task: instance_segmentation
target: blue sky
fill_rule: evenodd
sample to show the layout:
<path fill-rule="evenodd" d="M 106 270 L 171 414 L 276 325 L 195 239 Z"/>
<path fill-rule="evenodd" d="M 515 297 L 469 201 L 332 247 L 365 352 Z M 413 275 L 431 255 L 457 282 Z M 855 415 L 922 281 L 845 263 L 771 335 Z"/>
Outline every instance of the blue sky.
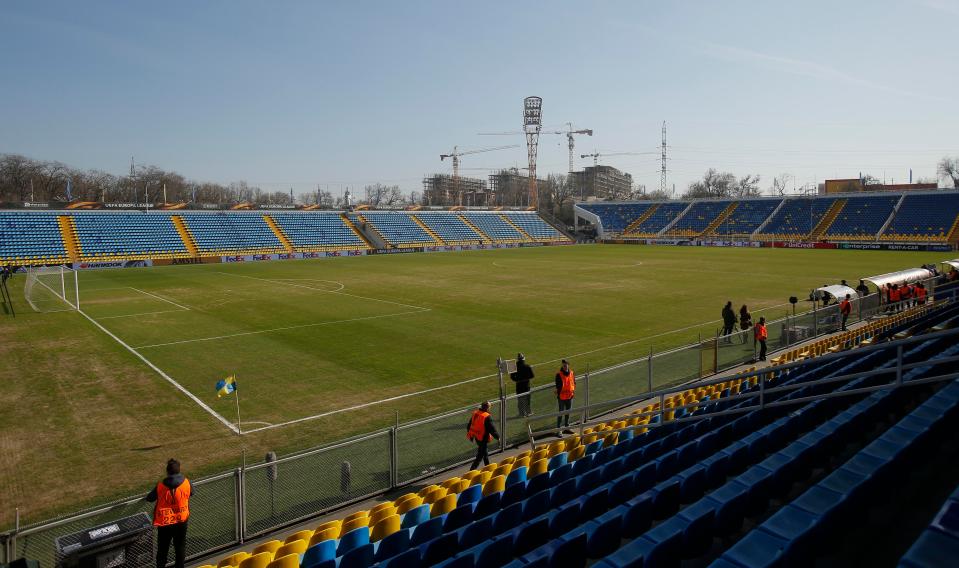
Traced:
<path fill-rule="evenodd" d="M 524 142 L 522 138 L 476 136 L 480 132 L 519 130 L 524 96 L 543 96 L 544 124 L 558 130 L 567 122 L 595 130 L 594 138 L 580 138 L 576 153 L 657 151 L 662 120 L 668 123 L 670 181 L 680 191 L 708 167 L 761 175 L 764 190 L 778 173 L 793 173 L 798 184 L 867 173 L 904 182 L 911 166 L 916 177 L 935 177 L 935 162 L 944 155 L 959 155 L 955 26 L 959 18 L 959 1 L 657 2 L 155 2 L 58 2 L 8 0 L 0 4 L 0 103 L 3 109 L 0 150 L 123 174 L 131 157 L 205 181 L 247 180 L 267 188 L 307 191 L 321 183 L 337 193 L 343 184 L 396 183 L 406 190 L 419 190 L 422 174 L 451 171 L 438 156 L 458 145 L 461 150 Z M 633 173 L 637 182 L 659 187 L 656 156 L 620 156 L 601 161 Z M 525 166 L 525 147 L 463 157 L 463 168 Z M 539 172 L 567 171 L 565 136 L 542 136 Z M 486 176 L 486 171 L 464 170 L 464 174 Z"/>

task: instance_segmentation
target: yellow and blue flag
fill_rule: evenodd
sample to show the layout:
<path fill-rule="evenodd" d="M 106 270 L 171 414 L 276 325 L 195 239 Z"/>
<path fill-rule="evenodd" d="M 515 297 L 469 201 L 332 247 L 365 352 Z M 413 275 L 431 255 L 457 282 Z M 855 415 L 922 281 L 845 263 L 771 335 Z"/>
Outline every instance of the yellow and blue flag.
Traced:
<path fill-rule="evenodd" d="M 236 390 L 236 380 L 234 374 L 225 379 L 221 380 L 216 383 L 216 390 L 218 398 L 231 394 Z"/>

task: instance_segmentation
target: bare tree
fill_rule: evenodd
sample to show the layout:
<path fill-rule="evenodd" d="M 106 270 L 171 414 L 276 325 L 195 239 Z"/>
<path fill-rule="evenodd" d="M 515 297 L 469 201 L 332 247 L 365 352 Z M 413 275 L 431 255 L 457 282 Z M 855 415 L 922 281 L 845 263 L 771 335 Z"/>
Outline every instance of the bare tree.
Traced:
<path fill-rule="evenodd" d="M 706 198 L 727 197 L 733 194 L 733 189 L 736 184 L 736 178 L 732 173 L 726 172 L 719 172 L 714 168 L 709 168 L 704 174 L 702 179 L 689 184 L 687 192 L 682 196 L 685 198 Z"/>
<path fill-rule="evenodd" d="M 734 187 L 734 196 L 741 198 L 750 197 L 755 197 L 761 195 L 761 191 L 759 189 L 760 176 L 750 174 L 738 179 Z"/>
<path fill-rule="evenodd" d="M 782 173 L 772 179 L 772 183 L 771 190 L 774 195 L 783 196 L 785 195 L 788 183 L 794 177 L 788 173 Z"/>
<path fill-rule="evenodd" d="M 937 163 L 937 173 L 939 178 L 947 182 L 952 182 L 954 188 L 959 189 L 959 157 L 950 158 L 948 157 L 944 157 Z"/>

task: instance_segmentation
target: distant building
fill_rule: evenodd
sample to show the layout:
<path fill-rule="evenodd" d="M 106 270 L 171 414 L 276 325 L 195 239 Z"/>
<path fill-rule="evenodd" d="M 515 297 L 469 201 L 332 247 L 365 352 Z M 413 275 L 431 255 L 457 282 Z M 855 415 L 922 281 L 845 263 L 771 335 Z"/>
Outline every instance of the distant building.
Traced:
<path fill-rule="evenodd" d="M 474 178 L 460 177 L 454 180 L 452 176 L 445 174 L 434 174 L 423 179 L 423 196 L 422 201 L 423 205 L 444 206 L 464 205 L 469 206 L 486 206 L 490 205 L 486 182 L 485 180 Z"/>
<path fill-rule="evenodd" d="M 848 179 L 843 179 L 825 180 L 825 183 L 819 185 L 819 194 L 843 193 L 872 191 L 900 191 L 937 189 L 938 184 L 934 183 L 887 184 L 864 184 L 860 178 L 852 178 Z"/>
<path fill-rule="evenodd" d="M 489 187 L 492 194 L 492 200 L 491 205 L 504 206 L 524 206 L 529 204 L 529 175 L 521 172 L 516 168 L 509 168 L 489 175 Z M 538 177 L 537 182 L 540 188 L 544 187 L 546 181 Z"/>
<path fill-rule="evenodd" d="M 573 172 L 571 180 L 577 199 L 584 199 L 591 196 L 606 199 L 626 199 L 630 197 L 633 182 L 631 174 L 619 170 L 613 167 L 604 165 L 586 167 L 583 171 Z"/>

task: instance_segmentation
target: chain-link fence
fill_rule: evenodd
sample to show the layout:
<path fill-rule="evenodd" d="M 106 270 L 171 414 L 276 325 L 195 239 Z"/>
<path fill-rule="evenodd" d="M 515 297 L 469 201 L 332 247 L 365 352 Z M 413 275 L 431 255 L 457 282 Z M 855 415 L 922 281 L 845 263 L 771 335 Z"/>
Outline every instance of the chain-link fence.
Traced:
<path fill-rule="evenodd" d="M 472 460 L 477 449 L 465 436 L 473 407 L 467 407 L 271 461 L 252 465 L 196 482 L 191 507 L 187 557 L 195 558 L 316 516 L 351 502 L 379 494 Z M 636 353 L 636 359 L 594 371 L 580 361 L 576 393 L 569 412 L 570 426 L 609 413 L 652 391 L 662 391 L 754 360 L 756 347 L 751 329 L 724 337 L 692 337 L 689 345 L 657 353 Z M 55 538 L 141 512 L 152 513 L 152 505 L 140 498 L 119 501 L 97 509 L 25 527 L 0 535 L 0 562 L 26 556 L 52 566 Z M 558 404 L 552 377 L 548 377 L 527 394 L 510 394 L 491 401 L 491 412 L 502 438 L 490 444 L 490 454 L 529 441 L 530 433 L 556 432 Z M 767 323 L 769 351 L 776 351 L 839 329 L 841 322 L 838 305 L 831 305 Z M 849 323 L 881 314 L 888 308 L 877 293 L 857 300 Z M 584 416 L 584 407 L 589 409 L 590 416 Z"/>

